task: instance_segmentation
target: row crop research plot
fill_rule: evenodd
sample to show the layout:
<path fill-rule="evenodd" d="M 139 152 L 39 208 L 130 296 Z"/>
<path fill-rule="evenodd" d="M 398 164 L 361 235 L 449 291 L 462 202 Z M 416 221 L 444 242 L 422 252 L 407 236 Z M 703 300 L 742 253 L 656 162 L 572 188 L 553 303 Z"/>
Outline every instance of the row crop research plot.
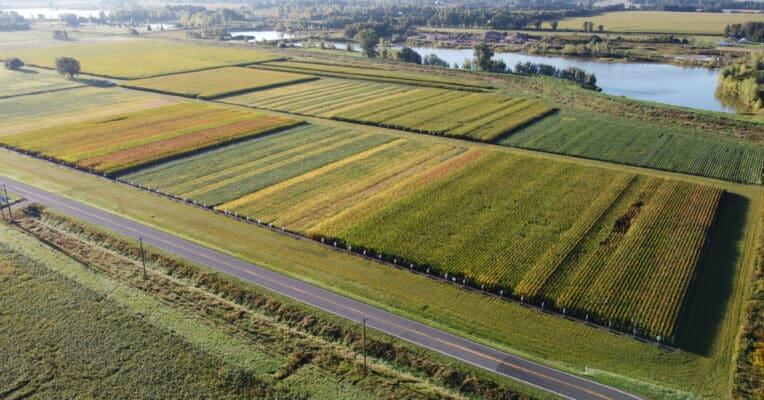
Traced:
<path fill-rule="evenodd" d="M 485 285 L 488 289 L 514 295 L 618 328 L 673 341 L 679 314 L 722 196 L 722 191 L 708 186 L 508 154 L 312 125 L 306 125 L 124 174 L 120 179 L 178 196 L 318 239 L 328 237 L 356 250 L 364 249 L 452 278 Z"/>
<path fill-rule="evenodd" d="M 0 137 L 1 144 L 60 160 L 84 168 L 111 175 L 165 159 L 199 151 L 203 149 L 297 125 L 302 122 L 282 117 L 265 115 L 249 111 L 210 106 L 198 103 L 181 103 L 146 110 L 36 130 Z"/>

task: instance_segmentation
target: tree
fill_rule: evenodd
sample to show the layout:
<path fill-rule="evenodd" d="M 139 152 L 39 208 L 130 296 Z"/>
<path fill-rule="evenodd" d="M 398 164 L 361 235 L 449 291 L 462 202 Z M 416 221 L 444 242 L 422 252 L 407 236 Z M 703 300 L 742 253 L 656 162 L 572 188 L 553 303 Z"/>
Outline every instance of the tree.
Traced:
<path fill-rule="evenodd" d="M 490 46 L 486 42 L 482 42 L 473 46 L 473 53 L 476 65 L 480 70 L 485 71 L 489 71 L 491 67 L 491 58 L 493 57 L 494 53 Z"/>
<path fill-rule="evenodd" d="M 533 25 L 537 31 L 538 30 L 539 30 L 542 24 L 542 20 L 540 19 L 536 19 L 533 21 Z"/>
<path fill-rule="evenodd" d="M 63 30 L 55 30 L 53 33 L 53 35 L 54 39 L 61 40 L 67 40 L 69 39 L 67 31 Z"/>
<path fill-rule="evenodd" d="M 356 34 L 354 38 L 359 44 L 363 53 L 368 57 L 374 57 L 377 55 L 376 46 L 379 40 L 379 38 L 375 31 L 371 29 L 362 29 Z"/>
<path fill-rule="evenodd" d="M 446 61 L 440 58 L 435 54 L 430 54 L 426 56 L 425 56 L 423 60 L 423 64 L 432 66 L 449 68 L 449 63 Z M 457 69 L 458 67 L 458 63 L 456 67 Z"/>
<path fill-rule="evenodd" d="M 25 65 L 23 61 L 20 59 L 16 57 L 12 57 L 5 60 L 5 68 L 11 70 L 16 71 L 18 70 Z"/>
<path fill-rule="evenodd" d="M 421 55 L 412 49 L 408 47 L 403 47 L 398 54 L 398 58 L 402 61 L 409 63 L 422 64 L 422 59 Z"/>
<path fill-rule="evenodd" d="M 80 62 L 75 59 L 70 57 L 61 57 L 56 59 L 55 63 L 57 72 L 62 75 L 68 75 L 70 79 L 81 72 Z"/>
<path fill-rule="evenodd" d="M 137 36 L 141 35 L 140 34 L 135 28 L 130 28 L 129 31 L 130 35 Z"/>
<path fill-rule="evenodd" d="M 583 29 L 584 31 L 588 31 L 589 23 L 588 21 L 584 21 L 583 24 Z"/>
<path fill-rule="evenodd" d="M 600 24 L 599 26 L 598 24 L 598 31 L 600 32 L 604 32 L 604 25 Z"/>
<path fill-rule="evenodd" d="M 552 20 L 550 24 L 552 30 L 555 31 L 556 31 L 558 26 L 558 21 L 556 20 Z"/>

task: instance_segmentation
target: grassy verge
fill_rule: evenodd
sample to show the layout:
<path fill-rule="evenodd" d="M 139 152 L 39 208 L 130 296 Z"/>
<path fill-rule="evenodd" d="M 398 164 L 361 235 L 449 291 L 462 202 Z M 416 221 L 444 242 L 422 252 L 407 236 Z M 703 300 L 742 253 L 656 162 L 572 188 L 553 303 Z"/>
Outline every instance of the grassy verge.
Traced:
<path fill-rule="evenodd" d="M 68 269 L 65 273 L 77 280 L 86 280 L 84 274 L 110 282 L 109 298 L 122 302 L 134 312 L 145 314 L 144 318 L 184 336 L 190 341 L 210 350 L 237 366 L 250 366 L 253 375 L 262 381 L 263 387 L 285 392 L 295 398 L 308 394 L 310 398 L 450 398 L 553 398 L 542 394 L 528 396 L 516 393 L 516 383 L 492 378 L 486 373 L 402 343 L 373 331 L 365 344 L 371 359 L 366 373 L 361 363 L 362 335 L 357 324 L 338 319 L 258 288 L 150 248 L 146 252 L 147 276 L 142 275 L 139 248 L 135 242 L 62 215 L 31 207 L 25 216 L 19 213 L 19 227 L 86 265 L 86 269 Z M 143 300 L 145 305 L 160 300 L 162 306 L 141 307 L 140 303 L 122 297 L 123 291 Z M 172 313 L 208 326 L 207 330 L 196 329 L 181 319 L 168 318 Z M 334 393 L 337 397 L 320 395 Z M 156 312 L 156 307 L 167 313 Z M 303 394 L 302 388 L 311 388 Z"/>
<path fill-rule="evenodd" d="M 725 305 L 727 310 L 720 321 L 706 321 L 718 327 L 708 333 L 712 338 L 703 354 L 686 351 L 668 353 L 654 346 L 631 340 L 512 304 L 493 299 L 331 250 L 311 242 L 292 239 L 193 208 L 74 171 L 8 152 L 1 152 L 0 163 L 6 175 L 107 211 L 115 213 L 342 294 L 510 352 L 640 393 L 650 398 L 677 398 L 726 397 L 730 390 L 731 362 L 738 326 L 743 293 L 736 289 L 747 282 L 751 272 L 750 246 L 756 235 L 749 229 L 744 231 L 739 227 L 750 223 L 759 212 L 760 188 L 724 184 L 726 189 L 748 200 L 740 218 L 719 218 L 729 230 L 742 232 L 742 238 L 732 240 L 723 247 L 730 248 L 733 255 L 720 267 L 731 276 L 729 281 L 734 290 L 729 293 L 713 292 L 707 294 L 709 301 Z M 714 280 L 713 274 L 700 274 L 699 279 Z"/>

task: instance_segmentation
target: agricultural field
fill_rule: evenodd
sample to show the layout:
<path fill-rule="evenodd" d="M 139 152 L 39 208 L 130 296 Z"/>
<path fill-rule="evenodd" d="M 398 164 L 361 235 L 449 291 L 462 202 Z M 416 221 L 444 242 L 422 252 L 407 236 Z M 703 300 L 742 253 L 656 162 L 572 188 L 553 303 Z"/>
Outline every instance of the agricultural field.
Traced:
<path fill-rule="evenodd" d="M 199 103 L 183 103 L 81 122 L 36 130 L 0 137 L 0 143 L 32 152 L 107 174 L 113 174 L 121 171 L 156 162 L 162 159 L 198 151 L 202 149 L 296 125 L 301 122 L 286 118 L 266 115 L 247 111 L 210 106 Z"/>
<path fill-rule="evenodd" d="M 4 68 L 0 70 L 0 99 L 8 97 L 47 92 L 78 87 L 85 84 L 66 79 L 51 71 L 25 68 L 18 71 L 14 71 Z"/>
<path fill-rule="evenodd" d="M 71 90 L 38 94 L 31 96 L 22 96 L 0 99 L 0 118 L 3 122 L 0 126 L 0 137 L 29 130 L 66 124 L 118 114 L 133 112 L 175 103 L 177 100 L 167 97 L 158 96 L 135 91 L 116 88 L 100 88 L 88 86 Z"/>
<path fill-rule="evenodd" d="M 558 29 L 582 30 L 583 21 L 592 21 L 595 26 L 604 25 L 605 31 L 614 32 L 676 33 L 681 34 L 712 34 L 722 36 L 724 29 L 727 25 L 752 21 L 757 22 L 764 22 L 764 13 L 737 13 L 733 14 L 719 13 L 684 12 L 644 11 L 627 11 L 623 12 L 609 12 L 594 16 L 570 18 L 560 20 Z"/>
<path fill-rule="evenodd" d="M 120 179 L 201 202 L 205 204 L 218 206 L 292 179 L 303 179 L 343 167 L 353 173 L 355 178 L 364 179 L 370 169 L 363 164 L 372 159 L 380 166 L 385 167 L 384 163 L 399 156 L 410 156 L 415 159 L 404 163 L 421 162 L 421 158 L 432 154 L 426 151 L 423 155 L 415 154 L 414 150 L 426 147 L 380 134 L 367 134 L 352 130 L 309 125 L 290 129 L 279 134 L 255 140 L 251 140 L 189 157 L 157 165 L 124 175 Z M 329 188 L 341 181 L 328 182 Z"/>
<path fill-rule="evenodd" d="M 314 80 L 319 78 L 311 76 L 291 73 L 233 67 L 223 68 L 130 81 L 121 85 L 128 88 L 180 95 L 188 97 L 198 97 L 204 99 L 211 99 L 282 86 Z"/>
<path fill-rule="evenodd" d="M 597 114 L 563 111 L 557 114 L 535 122 L 498 141 L 499 144 L 581 157 L 678 172 L 752 184 L 764 184 L 764 146 L 758 143 L 719 136 L 714 136 L 689 129 L 649 123 L 637 123 L 616 117 Z"/>
<path fill-rule="evenodd" d="M 416 349 L 380 334 L 369 332 L 369 374 L 359 374 L 359 332 L 353 324 L 349 325 L 266 291 L 227 278 L 196 265 L 148 248 L 146 254 L 148 278 L 143 278 L 138 249 L 133 242 L 62 215 L 34 207 L 26 214 L 18 213 L 18 225 L 23 233 L 0 224 L 0 278 L 6 289 L 0 304 L 10 312 L 3 313 L 2 348 L 8 365 L 0 373 L 0 387 L 6 393 L 35 398 L 70 396 L 110 397 L 116 390 L 129 397 L 210 396 L 227 399 L 264 398 L 373 399 L 393 394 L 406 398 L 483 399 L 445 381 L 420 376 L 416 362 L 425 361 L 456 374 L 470 374 L 488 397 L 491 390 L 514 391 L 512 384 L 499 386 L 471 367 L 442 363 L 442 357 Z M 407 361 L 390 364 L 381 350 L 392 344 L 406 353 Z M 50 241 L 68 257 L 34 239 Z M 342 343 L 322 332 L 342 332 Z M 249 301 L 234 300 L 233 293 L 246 293 Z"/>
<path fill-rule="evenodd" d="M 251 64 L 278 59 L 278 57 L 255 51 L 212 46 L 201 46 L 190 44 L 158 40 L 130 39 L 116 39 L 94 43 L 77 43 L 65 46 L 41 47 L 7 50 L 0 50 L 0 59 L 11 57 L 19 57 L 29 65 L 53 69 L 56 58 L 64 56 L 76 58 L 80 63 L 83 73 L 120 79 L 133 79 L 219 67 Z"/>
<path fill-rule="evenodd" d="M 132 172 L 119 178 L 314 237 L 335 239 L 357 248 L 363 248 L 458 279 L 467 280 L 577 314 L 623 329 L 636 329 L 643 334 L 674 340 L 681 307 L 723 192 L 705 186 L 474 149 L 310 125 Z"/>
<path fill-rule="evenodd" d="M 452 90 L 413 87 L 393 84 L 334 79 L 322 79 L 318 81 L 231 97 L 220 100 L 227 103 L 360 123 L 487 142 L 493 141 L 515 129 L 554 112 L 554 108 L 535 100 L 488 93 L 469 93 Z"/>
<path fill-rule="evenodd" d="M 396 83 L 448 89 L 478 91 L 485 89 L 492 89 L 492 86 L 472 80 L 457 78 L 436 74 L 432 71 L 425 73 L 419 73 L 389 70 L 382 67 L 378 67 L 366 65 L 359 67 L 326 63 L 293 60 L 289 61 L 267 61 L 251 67 L 255 68 L 308 74 L 329 77 L 365 80 L 380 82 Z"/>
<path fill-rule="evenodd" d="M 721 183 L 731 194 L 724 197 L 708 250 L 697 269 L 697 277 L 691 288 L 677 344 L 683 351 L 666 351 L 654 345 L 633 340 L 479 293 L 444 284 L 426 277 L 335 251 L 310 241 L 301 240 L 239 222 L 222 215 L 209 212 L 65 168 L 51 168 L 47 163 L 11 152 L 0 151 L 0 167 L 7 176 L 30 183 L 44 189 L 192 240 L 225 250 L 238 257 L 288 275 L 301 277 L 325 289 L 375 304 L 392 312 L 441 327 L 453 333 L 478 340 L 488 345 L 640 394 L 645 398 L 727 398 L 731 385 L 730 374 L 743 303 L 747 297 L 756 239 L 747 226 L 760 216 L 760 191 L 758 187 Z M 541 160 L 555 163 L 556 155 L 542 155 Z M 452 142 L 445 139 L 432 137 L 427 142 Z M 630 167 L 616 167 L 615 170 L 628 171 Z M 598 163 L 579 161 L 589 165 Z"/>

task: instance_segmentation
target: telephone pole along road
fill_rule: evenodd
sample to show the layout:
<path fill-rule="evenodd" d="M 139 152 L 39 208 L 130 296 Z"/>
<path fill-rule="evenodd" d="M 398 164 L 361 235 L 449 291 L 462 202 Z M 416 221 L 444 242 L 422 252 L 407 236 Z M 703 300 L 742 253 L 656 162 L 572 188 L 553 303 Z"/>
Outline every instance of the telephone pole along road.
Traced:
<path fill-rule="evenodd" d="M 11 191 L 26 198 L 112 231 L 138 239 L 142 238 L 144 243 L 236 277 L 317 308 L 350 320 L 361 322 L 365 317 L 367 326 L 448 356 L 569 399 L 592 400 L 634 400 L 640 398 L 623 391 L 532 362 L 393 314 L 241 260 L 155 229 L 4 177 L 0 177 L 0 184 L 7 184 Z"/>

